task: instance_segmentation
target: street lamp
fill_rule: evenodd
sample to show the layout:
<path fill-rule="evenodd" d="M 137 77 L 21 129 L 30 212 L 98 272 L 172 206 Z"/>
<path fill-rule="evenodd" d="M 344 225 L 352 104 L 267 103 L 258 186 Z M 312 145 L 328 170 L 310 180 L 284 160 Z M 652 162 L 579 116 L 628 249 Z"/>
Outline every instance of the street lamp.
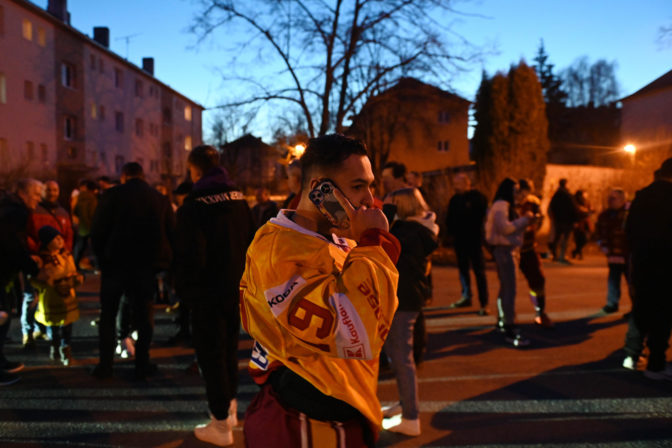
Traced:
<path fill-rule="evenodd" d="M 631 144 L 626 144 L 623 149 L 625 152 L 634 156 L 634 153 L 635 155 L 637 149 L 635 145 Z"/>
<path fill-rule="evenodd" d="M 302 144 L 298 144 L 291 148 L 292 155 L 296 158 L 301 158 L 301 157 L 305 151 L 306 147 Z"/>

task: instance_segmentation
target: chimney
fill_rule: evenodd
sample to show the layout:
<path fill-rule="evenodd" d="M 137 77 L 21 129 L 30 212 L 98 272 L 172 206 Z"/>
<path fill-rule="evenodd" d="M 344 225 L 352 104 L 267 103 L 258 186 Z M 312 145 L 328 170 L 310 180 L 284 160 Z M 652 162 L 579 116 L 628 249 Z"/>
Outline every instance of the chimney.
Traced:
<path fill-rule="evenodd" d="M 146 72 L 153 76 L 154 76 L 154 58 L 152 57 L 144 57 L 142 60 L 142 69 Z"/>
<path fill-rule="evenodd" d="M 70 15 L 67 10 L 67 0 L 48 0 L 47 12 L 49 13 L 63 22 L 69 25 L 70 23 Z"/>
<path fill-rule="evenodd" d="M 108 27 L 93 27 L 93 40 L 105 47 L 109 48 L 110 31 Z"/>

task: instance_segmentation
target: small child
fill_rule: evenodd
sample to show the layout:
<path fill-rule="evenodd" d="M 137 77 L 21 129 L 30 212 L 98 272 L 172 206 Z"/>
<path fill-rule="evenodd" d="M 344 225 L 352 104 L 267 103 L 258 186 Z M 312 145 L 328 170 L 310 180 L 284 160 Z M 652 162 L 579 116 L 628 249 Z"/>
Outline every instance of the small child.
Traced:
<path fill-rule="evenodd" d="M 39 255 L 43 263 L 38 275 L 31 280 L 39 295 L 39 301 L 35 319 L 47 327 L 47 332 L 51 340 L 50 359 L 55 361 L 57 351 L 60 356 L 60 362 L 67 367 L 72 363 L 71 347 L 72 323 L 79 318 L 79 309 L 74 287 L 82 283 L 84 277 L 77 272 L 72 255 L 64 249 L 64 238 L 56 228 L 47 225 L 40 228 L 38 234 L 41 245 Z"/>
<path fill-rule="evenodd" d="M 608 197 L 608 208 L 599 215 L 597 225 L 598 246 L 607 257 L 609 271 L 608 278 L 607 303 L 602 309 L 603 313 L 610 314 L 618 311 L 621 294 L 621 277 L 624 276 L 629 285 L 629 277 L 626 262 L 628 252 L 625 229 L 628 211 L 625 191 L 620 188 L 613 188 Z"/>

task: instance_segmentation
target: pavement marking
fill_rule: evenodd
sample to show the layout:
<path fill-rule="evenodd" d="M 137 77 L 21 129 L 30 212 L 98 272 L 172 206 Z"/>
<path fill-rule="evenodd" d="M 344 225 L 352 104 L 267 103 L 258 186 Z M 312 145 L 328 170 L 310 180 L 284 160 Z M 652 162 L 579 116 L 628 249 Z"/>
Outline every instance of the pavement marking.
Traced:
<path fill-rule="evenodd" d="M 19 438 L 25 437 L 27 427 L 33 436 L 30 440 L 31 444 L 36 440 L 49 440 L 50 445 L 53 438 L 87 434 L 100 434 L 170 432 L 186 432 L 191 433 L 196 425 L 204 423 L 207 419 L 207 413 L 205 418 L 197 418 L 155 422 L 148 421 L 134 422 L 14 422 L 0 422 L 0 441 L 6 441 L 11 437 Z M 86 444 L 83 446 L 110 446 L 107 444 Z M 242 426 L 234 427 L 234 431 L 242 433 Z M 37 434 L 45 434 L 41 438 Z"/>
<path fill-rule="evenodd" d="M 105 389 L 91 388 L 87 389 L 83 388 L 71 389 L 46 389 L 2 390 L 2 399 L 37 398 L 57 398 L 61 397 L 78 398 L 100 398 L 113 397 L 117 398 L 132 397 L 169 396 L 182 395 L 205 395 L 205 386 L 198 387 L 181 387 L 159 388 L 117 388 Z M 239 385 L 238 390 L 239 394 L 259 392 L 260 388 L 255 385 Z M 0 409 L 3 402 L 0 400 Z"/>
<path fill-rule="evenodd" d="M 530 372 L 493 374 L 455 376 L 433 377 L 418 377 L 417 382 L 422 383 L 446 382 L 461 381 L 475 381 L 499 379 L 522 378 L 536 378 L 546 376 L 567 376 L 586 375 L 610 373 L 632 374 L 632 372 L 619 367 L 614 369 L 577 370 L 550 371 L 548 372 L 534 373 Z M 380 380 L 378 384 L 396 384 L 396 378 L 389 378 L 391 379 Z M 424 362 L 433 362 L 431 360 Z"/>
<path fill-rule="evenodd" d="M 490 315 L 486 316 L 468 315 L 453 315 L 438 317 L 433 317 L 430 313 L 426 317 L 426 325 L 428 329 L 437 329 L 456 328 L 476 325 L 480 327 L 473 330 L 489 328 L 493 328 L 497 317 Z M 555 322 L 559 322 L 598 318 L 615 315 L 601 315 L 598 308 L 593 312 L 588 312 L 584 309 L 573 310 L 552 312 L 548 312 L 549 317 Z M 523 313 L 516 316 L 518 322 L 532 322 L 536 314 L 532 313 Z M 620 314 L 615 317 L 621 318 Z"/>
<path fill-rule="evenodd" d="M 585 416 L 594 413 L 595 417 L 614 418 L 623 418 L 627 415 L 646 415 L 638 418 L 672 418 L 672 397 L 652 398 L 618 398 L 515 400 L 420 401 L 420 412 L 436 414 L 501 414 L 506 415 L 529 414 L 541 415 L 546 414 L 577 414 Z M 207 404 L 204 400 L 169 400 L 165 401 L 147 400 L 114 400 L 72 399 L 70 396 L 51 400 L 18 398 L 4 399 L 0 402 L 0 410 L 16 411 L 20 410 L 43 411 L 133 412 L 158 413 L 167 419 L 171 417 L 165 413 L 175 413 L 179 414 L 192 413 L 206 414 Z M 239 400 L 239 413 L 243 413 L 249 405 L 249 401 Z M 0 423 L 0 430 L 6 425 L 11 425 L 16 423 Z M 383 407 L 394 402 L 382 402 Z"/>

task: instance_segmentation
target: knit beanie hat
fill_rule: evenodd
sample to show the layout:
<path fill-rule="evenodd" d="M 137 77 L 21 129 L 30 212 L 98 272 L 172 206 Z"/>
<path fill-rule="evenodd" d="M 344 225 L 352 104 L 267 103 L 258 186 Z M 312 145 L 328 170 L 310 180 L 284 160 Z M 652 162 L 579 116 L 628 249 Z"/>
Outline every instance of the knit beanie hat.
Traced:
<path fill-rule="evenodd" d="M 42 247 L 46 248 L 53 239 L 57 236 L 61 234 L 57 229 L 49 225 L 45 225 L 40 228 L 38 232 L 38 236 Z"/>

